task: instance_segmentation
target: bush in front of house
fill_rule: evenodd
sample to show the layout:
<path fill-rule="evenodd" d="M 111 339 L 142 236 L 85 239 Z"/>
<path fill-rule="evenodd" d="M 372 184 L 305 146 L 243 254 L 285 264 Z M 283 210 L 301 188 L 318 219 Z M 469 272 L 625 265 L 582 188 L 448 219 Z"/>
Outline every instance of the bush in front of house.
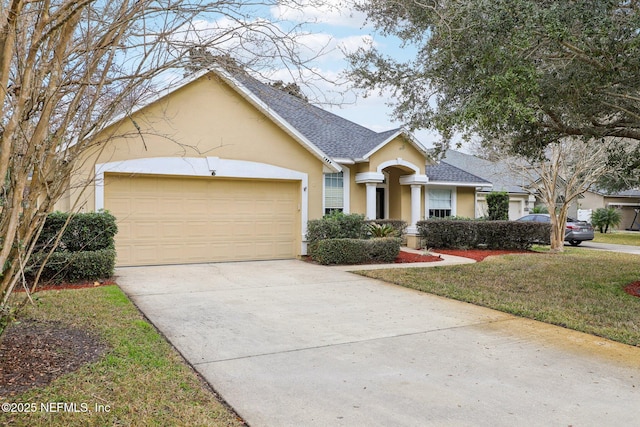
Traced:
<path fill-rule="evenodd" d="M 80 251 L 76 252 L 64 251 L 55 251 L 49 257 L 45 265 L 41 275 L 41 280 L 47 282 L 62 283 L 64 282 L 71 283 L 96 280 L 103 278 L 111 277 L 114 272 L 116 256 L 116 249 L 101 249 L 93 251 Z M 28 277 L 33 279 L 48 254 L 44 252 L 38 252 L 31 257 L 31 265 L 24 271 Z"/>
<path fill-rule="evenodd" d="M 550 236 L 550 224 L 543 223 L 508 221 L 469 221 L 447 220 L 425 220 L 417 223 L 419 234 L 424 245 L 429 248 L 439 248 L 466 249 L 477 248 L 500 249 L 529 249 L 533 243 L 549 244 Z"/>
<path fill-rule="evenodd" d="M 358 214 L 345 214 L 341 212 L 335 212 L 317 220 L 309 220 L 307 226 L 307 232 L 308 250 L 310 254 L 314 253 L 317 246 L 320 241 L 328 239 L 362 239 L 367 237 L 367 224 L 364 215 Z"/>
<path fill-rule="evenodd" d="M 391 236 L 398 237 L 402 238 L 406 231 L 408 225 L 406 221 L 393 219 L 378 219 L 366 221 L 370 227 L 375 227 L 375 224 L 381 228 L 387 228 L 389 227 L 393 229 L 393 232 L 388 234 L 385 236 L 372 236 L 375 237 L 384 237 Z"/>
<path fill-rule="evenodd" d="M 313 260 L 325 265 L 336 264 L 357 264 L 374 261 L 375 262 L 393 262 L 400 252 L 401 239 L 396 237 L 384 237 L 386 238 L 363 239 L 345 238 L 325 239 L 318 242 L 312 256 Z"/>
<path fill-rule="evenodd" d="M 107 211 L 99 211 L 101 212 L 79 213 L 72 214 L 63 212 L 55 212 L 48 215 L 36 245 L 36 251 L 45 251 L 51 248 L 60 232 L 68 221 L 56 250 L 76 252 L 83 251 L 92 251 L 110 248 L 114 248 L 114 237 L 117 232 L 116 218 Z"/>
<path fill-rule="evenodd" d="M 509 220 L 509 196 L 507 192 L 502 192 L 492 191 L 486 195 L 486 200 L 488 207 L 488 220 L 494 221 L 501 220 Z"/>
<path fill-rule="evenodd" d="M 48 215 L 34 251 L 25 270 L 25 274 L 28 279 L 34 280 L 42 264 L 46 261 L 39 279 L 46 282 L 74 282 L 94 280 L 112 276 L 114 272 L 116 256 L 114 237 L 117 232 L 117 227 L 115 217 L 107 212 L 78 213 L 74 214 L 55 212 Z M 49 255 L 58 235 L 64 229 L 58 245 L 53 252 Z"/>

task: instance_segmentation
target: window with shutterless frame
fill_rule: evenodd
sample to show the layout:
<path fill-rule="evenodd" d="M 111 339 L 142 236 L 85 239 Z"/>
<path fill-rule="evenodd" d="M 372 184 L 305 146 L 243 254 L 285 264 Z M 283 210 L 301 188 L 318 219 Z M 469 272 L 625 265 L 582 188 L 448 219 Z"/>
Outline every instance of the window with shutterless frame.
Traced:
<path fill-rule="evenodd" d="M 342 212 L 344 209 L 344 181 L 343 172 L 337 173 L 328 173 L 324 174 L 324 214 L 329 214 L 333 212 Z"/>

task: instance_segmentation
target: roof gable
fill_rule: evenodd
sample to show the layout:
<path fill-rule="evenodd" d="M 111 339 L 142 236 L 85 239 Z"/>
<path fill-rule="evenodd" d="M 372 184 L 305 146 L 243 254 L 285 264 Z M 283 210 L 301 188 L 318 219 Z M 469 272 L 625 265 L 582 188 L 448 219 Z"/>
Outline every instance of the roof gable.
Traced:
<path fill-rule="evenodd" d="M 426 148 L 407 132 L 400 128 L 378 133 L 311 104 L 286 92 L 265 84 L 246 74 L 239 74 L 232 77 L 265 105 L 325 153 L 333 158 L 359 160 L 366 159 L 373 153 L 397 136 L 403 134 L 420 151 L 426 154 Z"/>

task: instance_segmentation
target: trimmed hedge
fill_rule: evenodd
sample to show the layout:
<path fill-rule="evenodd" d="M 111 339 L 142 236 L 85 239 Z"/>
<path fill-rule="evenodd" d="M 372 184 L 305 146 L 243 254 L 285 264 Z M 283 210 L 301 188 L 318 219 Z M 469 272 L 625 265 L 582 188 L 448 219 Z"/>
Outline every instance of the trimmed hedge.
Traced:
<path fill-rule="evenodd" d="M 117 232 L 117 227 L 115 217 L 107 212 L 78 213 L 74 214 L 55 212 L 48 215 L 44 226 L 25 272 L 26 276 L 33 280 L 50 251 L 65 223 L 69 221 L 57 247 L 48 259 L 40 277 L 41 281 L 58 283 L 65 282 L 74 282 L 104 278 L 112 276 L 114 272 L 116 256 L 114 237 Z"/>
<path fill-rule="evenodd" d="M 550 244 L 550 224 L 542 223 L 510 221 L 468 221 L 446 220 L 425 220 L 417 223 L 419 234 L 426 247 L 433 248 L 447 248 L 462 249 L 477 248 L 500 249 L 528 249 L 533 243 Z"/>
<path fill-rule="evenodd" d="M 87 281 L 110 277 L 113 275 L 115 266 L 116 253 L 114 249 L 102 249 L 94 251 L 80 251 L 76 252 L 64 251 L 57 251 L 52 253 L 42 272 L 41 280 L 58 283 L 66 282 L 73 283 L 87 280 Z M 40 252 L 31 256 L 31 265 L 25 272 L 28 278 L 33 279 L 46 256 L 45 252 Z"/>
<path fill-rule="evenodd" d="M 312 256 L 313 260 L 325 265 L 334 264 L 356 264 L 373 261 L 378 262 L 393 262 L 400 252 L 401 239 L 394 237 L 389 237 L 385 238 L 365 239 L 340 238 L 336 239 L 325 239 L 318 242 L 315 250 Z"/>
<path fill-rule="evenodd" d="M 329 215 L 325 215 L 322 219 L 308 221 L 307 228 L 308 252 L 312 254 L 320 241 L 328 239 L 339 239 L 344 238 L 359 239 L 366 238 L 368 230 L 364 215 L 356 214 L 345 214 L 340 212 L 336 212 Z"/>
<path fill-rule="evenodd" d="M 114 248 L 114 237 L 117 232 L 116 218 L 105 210 L 100 212 L 82 213 L 73 214 L 61 212 L 55 212 L 48 215 L 45 224 L 37 242 L 36 251 L 45 251 L 50 249 L 70 215 L 72 216 L 55 251 L 68 251 L 72 252 L 85 251 L 92 251 Z"/>

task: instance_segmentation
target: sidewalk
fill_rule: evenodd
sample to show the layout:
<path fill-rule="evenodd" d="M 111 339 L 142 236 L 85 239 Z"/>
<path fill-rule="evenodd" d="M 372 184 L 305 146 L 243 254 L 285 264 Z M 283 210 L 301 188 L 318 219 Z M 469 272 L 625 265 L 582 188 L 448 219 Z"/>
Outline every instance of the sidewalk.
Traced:
<path fill-rule="evenodd" d="M 440 254 L 436 252 L 429 252 L 429 255 L 441 256 L 442 261 L 427 262 L 405 263 L 372 264 L 362 265 L 343 265 L 331 266 L 331 268 L 343 271 L 376 270 L 378 269 L 401 268 L 412 268 L 435 267 L 475 263 L 475 260 L 468 258 L 450 255 Z M 402 247 L 401 250 L 406 252 L 420 254 L 425 254 L 425 251 L 413 249 L 406 247 Z"/>

